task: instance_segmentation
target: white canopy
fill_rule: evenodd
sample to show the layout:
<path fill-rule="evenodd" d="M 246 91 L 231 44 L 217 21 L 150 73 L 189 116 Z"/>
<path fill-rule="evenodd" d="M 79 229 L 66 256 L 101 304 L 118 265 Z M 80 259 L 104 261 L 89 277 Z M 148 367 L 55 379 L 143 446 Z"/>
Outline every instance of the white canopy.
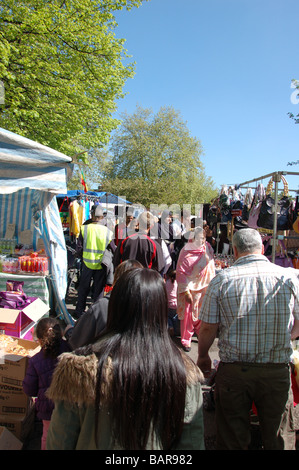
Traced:
<path fill-rule="evenodd" d="M 30 187 L 32 189 L 50 192 L 54 194 L 65 193 L 67 192 L 66 182 L 72 169 L 72 158 L 65 155 L 57 151 L 4 129 L 0 128 L 0 185 L 2 194 L 15 192 L 26 187 Z"/>
<path fill-rule="evenodd" d="M 59 311 L 64 317 L 66 321 L 72 323 L 73 321 L 68 312 L 65 303 L 65 297 L 67 281 L 67 254 L 61 221 L 55 196 L 62 193 L 67 194 L 67 177 L 72 171 L 72 159 L 67 156 L 52 149 L 8 131 L 0 128 L 0 238 L 5 238 L 7 228 L 9 224 L 15 226 L 15 235 L 17 239 L 22 231 L 31 231 L 33 248 L 36 249 L 37 240 L 41 237 L 44 242 L 46 253 L 50 260 L 50 278 Z"/>

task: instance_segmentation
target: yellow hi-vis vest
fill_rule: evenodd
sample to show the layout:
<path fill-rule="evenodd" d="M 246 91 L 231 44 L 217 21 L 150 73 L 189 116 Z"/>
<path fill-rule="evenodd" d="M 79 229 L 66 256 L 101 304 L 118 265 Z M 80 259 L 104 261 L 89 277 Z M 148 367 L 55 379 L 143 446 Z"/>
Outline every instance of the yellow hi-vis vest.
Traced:
<path fill-rule="evenodd" d="M 113 234 L 106 226 L 95 223 L 80 226 L 83 239 L 83 261 L 89 269 L 97 270 L 102 269 L 101 263 L 104 252 L 106 248 L 112 239 Z"/>

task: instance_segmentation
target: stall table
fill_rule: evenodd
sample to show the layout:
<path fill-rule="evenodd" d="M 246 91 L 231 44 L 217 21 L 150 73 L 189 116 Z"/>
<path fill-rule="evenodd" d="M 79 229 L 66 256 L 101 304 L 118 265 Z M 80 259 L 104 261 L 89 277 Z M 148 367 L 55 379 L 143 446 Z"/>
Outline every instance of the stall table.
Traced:
<path fill-rule="evenodd" d="M 49 307 L 50 300 L 49 289 L 47 281 L 47 277 L 42 275 L 27 275 L 6 273 L 0 272 L 0 292 L 6 291 L 6 282 L 9 280 L 20 281 L 24 282 L 23 290 L 25 294 L 29 297 L 35 297 L 39 298 Z"/>

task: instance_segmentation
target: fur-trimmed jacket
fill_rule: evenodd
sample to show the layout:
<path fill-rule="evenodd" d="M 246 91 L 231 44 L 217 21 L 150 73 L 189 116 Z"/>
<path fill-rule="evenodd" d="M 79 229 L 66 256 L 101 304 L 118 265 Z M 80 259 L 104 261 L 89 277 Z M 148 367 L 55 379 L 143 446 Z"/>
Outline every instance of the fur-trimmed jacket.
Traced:
<path fill-rule="evenodd" d="M 60 355 L 58 366 L 54 372 L 51 385 L 46 394 L 55 404 L 47 439 L 47 450 L 115 450 L 120 448 L 112 439 L 112 425 L 108 409 L 101 405 L 98 421 L 98 434 L 97 443 L 95 439 L 95 413 L 94 408 L 98 359 L 95 354 L 79 355 L 74 352 Z M 203 377 L 199 369 L 185 360 L 187 375 L 187 386 L 183 432 L 177 450 L 204 450 L 204 431 L 203 427 L 202 394 L 201 384 Z M 106 369 L 106 377 L 109 383 L 110 364 Z M 155 441 L 153 449 L 160 449 L 158 441 Z"/>

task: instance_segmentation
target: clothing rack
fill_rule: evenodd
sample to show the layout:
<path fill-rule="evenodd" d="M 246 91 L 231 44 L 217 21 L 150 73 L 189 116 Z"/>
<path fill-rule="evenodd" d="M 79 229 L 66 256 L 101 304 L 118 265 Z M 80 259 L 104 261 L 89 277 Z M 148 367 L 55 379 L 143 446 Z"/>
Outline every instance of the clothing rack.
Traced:
<path fill-rule="evenodd" d="M 244 187 L 245 188 L 248 184 L 266 179 L 267 178 L 272 178 L 275 185 L 274 190 L 274 212 L 273 233 L 272 256 L 272 262 L 274 263 L 275 260 L 276 248 L 278 242 L 277 229 L 277 220 L 278 198 L 278 185 L 281 181 L 281 176 L 290 175 L 299 176 L 299 173 L 297 172 L 278 171 L 250 180 L 246 181 L 238 185 L 238 188 Z M 299 192 L 299 188 L 298 190 L 288 190 L 293 191 Z"/>

